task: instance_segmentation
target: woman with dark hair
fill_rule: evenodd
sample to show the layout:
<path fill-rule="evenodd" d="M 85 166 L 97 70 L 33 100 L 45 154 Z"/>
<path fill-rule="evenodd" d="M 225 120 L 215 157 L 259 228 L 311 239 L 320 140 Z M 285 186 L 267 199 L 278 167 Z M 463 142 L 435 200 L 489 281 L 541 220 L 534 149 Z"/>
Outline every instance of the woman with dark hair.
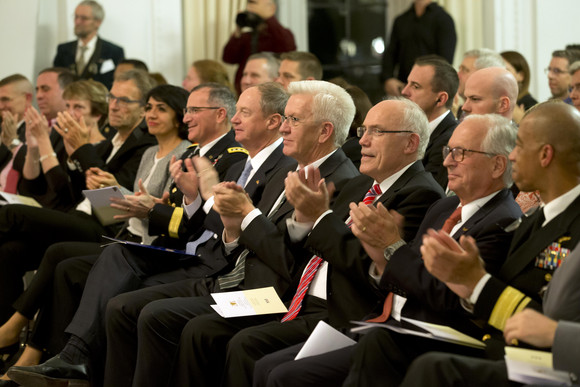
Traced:
<path fill-rule="evenodd" d="M 140 164 L 134 186 L 135 194 L 120 186 L 113 175 L 104 171 L 93 181 L 87 181 L 87 186 L 98 187 L 102 184 L 109 186 L 118 185 L 125 195 L 125 199 L 111 204 L 112 207 L 123 209 L 128 214 L 117 217 L 121 219 L 128 219 L 127 228 L 121 238 L 147 243 L 151 242 L 153 238 L 147 234 L 147 213 L 169 188 L 172 181 L 169 172 L 169 163 L 173 155 L 179 157 L 191 144 L 187 139 L 187 128 L 183 122 L 183 111 L 187 104 L 188 92 L 181 88 L 169 85 L 161 85 L 151 90 L 146 98 L 145 117 L 150 133 L 156 137 L 158 144 L 145 151 Z M 84 242 L 61 242 L 49 247 L 32 281 L 26 290 L 16 301 L 13 306 L 16 311 L 8 321 L 0 327 L 0 353 L 6 353 L 17 348 L 21 329 L 32 319 L 42 304 L 48 287 L 51 286 L 55 269 L 58 263 L 72 257 L 88 255 L 86 259 L 89 265 L 97 259 L 101 249 L 100 243 Z M 38 364 L 43 351 L 30 342 L 16 364 L 21 365 L 29 365 Z M 70 120 L 65 125 L 70 126 L 75 124 Z"/>
<path fill-rule="evenodd" d="M 506 63 L 506 67 L 515 77 L 518 84 L 519 91 L 517 99 L 517 106 L 523 105 L 524 111 L 537 104 L 537 101 L 533 98 L 529 92 L 529 87 L 531 75 L 527 61 L 519 52 L 513 51 L 505 51 L 500 54 Z"/>

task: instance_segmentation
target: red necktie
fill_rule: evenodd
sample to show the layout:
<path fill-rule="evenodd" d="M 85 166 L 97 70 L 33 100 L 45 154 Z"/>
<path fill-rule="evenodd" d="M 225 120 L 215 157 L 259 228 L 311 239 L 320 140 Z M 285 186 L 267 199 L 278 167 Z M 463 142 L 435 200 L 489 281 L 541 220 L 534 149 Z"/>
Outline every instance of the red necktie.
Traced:
<path fill-rule="evenodd" d="M 301 278 L 296 292 L 293 298 L 288 312 L 282 317 L 281 322 L 288 321 L 294 319 L 298 314 L 302 306 L 302 302 L 311 283 L 321 263 L 323 262 L 322 258 L 315 256 L 310 260 L 304 273 Z M 368 191 L 363 199 L 363 202 L 368 205 L 372 204 L 378 195 L 382 194 L 379 184 L 374 184 Z M 347 227 L 351 227 L 352 221 L 349 216 Z"/>
<path fill-rule="evenodd" d="M 462 207 L 460 206 L 455 209 L 455 210 L 449 217 L 445 222 L 441 229 L 449 234 L 451 233 L 451 231 L 455 225 L 461 221 L 461 215 Z"/>
<path fill-rule="evenodd" d="M 391 291 L 387 296 L 384 302 L 383 309 L 383 313 L 379 316 L 372 319 L 367 320 L 367 322 L 377 322 L 381 323 L 386 321 L 389 317 L 391 313 L 394 294 Z M 461 212 L 462 208 L 460 205 L 449 217 L 445 222 L 442 229 L 448 233 L 450 233 L 453 228 L 457 223 L 461 221 Z"/>

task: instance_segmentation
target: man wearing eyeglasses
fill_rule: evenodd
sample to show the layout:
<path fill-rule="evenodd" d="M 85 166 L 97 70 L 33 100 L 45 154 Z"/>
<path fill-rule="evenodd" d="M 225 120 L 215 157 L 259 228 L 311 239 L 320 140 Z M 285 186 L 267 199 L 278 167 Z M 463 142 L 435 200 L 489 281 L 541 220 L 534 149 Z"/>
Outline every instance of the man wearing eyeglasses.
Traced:
<path fill-rule="evenodd" d="M 569 66 L 576 61 L 580 59 L 580 51 L 576 50 L 557 50 L 552 53 L 552 58 L 549 65 L 545 70 L 548 77 L 550 91 L 552 95 L 550 99 L 560 99 L 567 103 L 571 104 L 571 100 L 569 94 L 571 83 L 571 76 L 569 72 Z"/>
<path fill-rule="evenodd" d="M 449 244 L 448 236 L 432 233 L 424 239 L 423 257 L 428 271 L 441 280 L 460 297 L 474 318 L 487 322 L 486 358 L 496 361 L 477 359 L 443 353 L 431 353 L 416 364 L 421 371 L 405 376 L 406 386 L 424 385 L 425 379 L 433 386 L 455 386 L 459 385 L 480 386 L 509 386 L 514 384 L 508 381 L 505 363 L 497 360 L 504 360 L 504 345 L 519 345 L 518 340 L 534 345 L 542 346 L 533 340 L 534 328 L 518 329 L 517 321 L 527 309 L 538 310 L 543 306 L 546 313 L 554 312 L 555 307 L 547 308 L 555 270 L 574 270 L 570 255 L 580 239 L 580 170 L 578 161 L 580 138 L 580 112 L 560 101 L 547 101 L 534 107 L 526 113 L 519 128 L 516 146 L 510 156 L 513 163 L 513 179 L 525 190 L 538 190 L 545 205 L 523 221 L 516 231 L 505 262 L 498 273 L 492 273 L 480 263 L 480 252 L 475 245 L 479 240 L 466 239 Z M 577 304 L 570 303 L 566 309 L 577 311 Z M 577 299 L 575 290 L 567 289 Z M 439 351 L 448 351 L 440 347 Z"/>
<path fill-rule="evenodd" d="M 76 7 L 74 18 L 74 32 L 79 40 L 60 44 L 57 49 L 57 53 L 54 59 L 54 66 L 68 68 L 83 79 L 93 79 L 102 83 L 109 89 L 112 87 L 114 71 L 117 64 L 125 58 L 123 48 L 100 38 L 97 34 L 104 17 L 104 10 L 98 2 L 90 0 L 84 0 Z"/>
<path fill-rule="evenodd" d="M 457 189 L 457 196 L 441 199 L 430 207 L 420 225 L 416 237 L 409 243 L 405 243 L 393 215 L 383 206 L 372 207 L 351 205 L 351 215 L 354 220 L 352 232 L 358 238 L 373 262 L 370 268 L 370 280 L 376 283 L 386 298 L 382 308 L 378 308 L 376 322 L 390 320 L 394 322 L 406 317 L 453 326 L 471 332 L 477 328 L 464 318 L 457 296 L 428 274 L 422 262 L 420 249 L 423 236 L 429 229 L 444 229 L 457 240 L 464 234 L 478 237 L 483 258 L 490 270 L 497 271 L 508 250 L 512 234 L 503 229 L 522 214 L 507 187 L 511 182 L 508 155 L 515 143 L 516 131 L 509 121 L 496 115 L 476 116 L 467 118 L 457 127 L 443 151 L 444 163 L 448 170 L 450 187 Z M 428 342 L 419 346 L 405 338 L 394 342 L 388 330 L 380 328 L 366 334 L 356 346 L 293 362 L 287 362 L 291 349 L 264 358 L 256 363 L 255 371 L 259 386 L 274 385 L 290 385 L 283 382 L 293 373 L 299 375 L 300 368 L 321 370 L 321 377 L 297 381 L 306 385 L 325 384 L 329 379 L 335 385 L 342 385 L 349 371 L 351 356 L 356 367 L 346 381 L 346 385 L 375 385 L 378 379 L 385 385 L 398 385 L 388 381 L 389 376 L 383 376 L 389 359 L 408 350 L 419 351 L 428 347 Z M 396 376 L 399 372 L 398 365 L 388 370 Z M 314 372 L 306 372 L 311 378 Z M 368 334 L 374 338 L 367 341 Z"/>
<path fill-rule="evenodd" d="M 286 180 L 286 196 L 295 209 L 292 221 L 288 222 L 288 239 L 301 242 L 308 250 L 296 256 L 295 286 L 289 294 L 290 313 L 271 322 L 237 331 L 245 325 L 232 321 L 227 337 L 233 336 L 227 346 L 224 385 L 238 386 L 251 385 L 253 365 L 262 356 L 305 340 L 320 320 L 324 319 L 337 328 L 349 326 L 351 320 L 361 318 L 374 308 L 378 302 L 374 288 L 367 278 L 370 260 L 350 230 L 349 203 L 362 201 L 366 205 L 378 204 L 400 212 L 406 219 L 402 232 L 404 240 L 411 241 L 424 213 L 430 204 L 442 197 L 443 190 L 424 169 L 420 160 L 427 143 L 427 120 L 421 109 L 411 101 L 400 99 L 380 102 L 368 112 L 363 126 L 358 128 L 362 148 L 360 169 L 361 175 L 354 178 L 342 189 L 330 211 L 329 195 L 310 170 L 308 178 L 296 172 L 290 174 Z M 210 367 L 209 363 L 197 356 L 192 360 L 192 354 L 205 352 L 210 349 L 203 344 L 214 329 L 227 331 L 218 317 L 208 315 L 191 321 L 182 335 L 183 349 L 178 363 L 195 361 L 196 367 Z M 293 131 L 302 132 L 301 126 L 306 99 L 298 98 L 288 104 L 286 111 L 289 126 L 282 129 L 290 151 L 295 151 Z M 258 251 L 260 258 L 275 256 L 276 251 L 263 249 Z M 312 269 L 315 273 L 308 288 L 298 285 L 304 281 Z M 178 365 L 176 380 L 183 382 L 186 369 Z M 216 373 L 223 366 L 216 361 L 213 369 Z M 204 325 L 206 334 L 195 334 Z M 297 83 L 306 88 L 311 81 Z M 193 342 L 193 350 L 187 350 L 189 342 Z M 209 373 L 204 373 L 204 380 L 210 380 Z M 190 381 L 195 372 L 189 371 Z M 290 90 L 298 84 L 290 83 Z"/>

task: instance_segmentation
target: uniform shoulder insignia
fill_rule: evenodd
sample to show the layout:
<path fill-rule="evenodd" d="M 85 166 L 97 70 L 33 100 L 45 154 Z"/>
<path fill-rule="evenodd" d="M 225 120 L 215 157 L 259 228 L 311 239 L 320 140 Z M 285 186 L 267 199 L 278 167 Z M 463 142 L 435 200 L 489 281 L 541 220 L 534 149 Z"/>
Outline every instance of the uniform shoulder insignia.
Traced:
<path fill-rule="evenodd" d="M 245 148 L 241 147 L 231 147 L 227 149 L 228 153 L 236 153 L 240 152 L 242 153 L 249 154 L 247 150 Z"/>

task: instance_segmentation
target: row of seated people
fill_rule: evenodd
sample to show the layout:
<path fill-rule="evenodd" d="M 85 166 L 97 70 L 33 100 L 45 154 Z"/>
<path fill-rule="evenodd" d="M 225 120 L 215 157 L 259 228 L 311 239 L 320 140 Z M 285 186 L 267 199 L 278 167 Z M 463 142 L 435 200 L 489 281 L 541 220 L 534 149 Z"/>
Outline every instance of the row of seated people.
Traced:
<path fill-rule="evenodd" d="M 42 311 L 27 356 L 37 348 L 33 358 L 21 357 L 22 363 L 39 361 L 42 348 L 61 355 L 46 365 L 71 374 L 63 376 L 75 379 L 87 378 L 85 366 L 90 365 L 92 383 L 110 385 L 161 385 L 174 378 L 170 385 L 198 383 L 213 385 L 224 374 L 224 384 L 251 383 L 254 362 L 265 354 L 303 341 L 319 319 L 327 319 L 336 327 L 345 327 L 351 319 L 361 319 L 383 301 L 373 282 L 384 275 L 385 247 L 392 249 L 388 272 L 397 252 L 420 256 L 421 235 L 430 227 L 441 228 L 425 214 L 432 203 L 443 196 L 446 187 L 458 196 L 441 202 L 453 210 L 461 203 L 463 220 L 453 226 L 462 234 L 471 230 L 465 223 L 488 202 L 502 202 L 492 227 L 473 228 L 474 236 L 491 234 L 490 246 L 479 246 L 490 273 L 499 275 L 511 236 L 503 227 L 522 214 L 505 188 L 510 184 L 509 154 L 515 140 L 515 129 L 509 120 L 495 116 L 470 118 L 429 153 L 435 135 L 429 133 L 450 115 L 449 108 L 459 81 L 451 66 L 436 58 L 423 58 L 416 62 L 414 80 L 409 82 L 407 95 L 419 105 L 404 100 L 380 102 L 369 111 L 359 131 L 362 150 L 360 172 L 367 176 L 353 179 L 358 173 L 341 149 L 356 110 L 351 97 L 340 87 L 316 80 L 289 84 L 290 98 L 280 86 L 265 84 L 245 89 L 237 103 L 228 88 L 204 85 L 189 94 L 184 119 L 202 157 L 220 138 L 235 137 L 229 130 L 231 120 L 236 139 L 246 150 L 248 155 L 230 146 L 210 162 L 194 157 L 171 163 L 170 172 L 177 190 L 183 194 L 183 210 L 158 203 L 144 211 L 143 195 L 156 202 L 143 188 L 134 199 L 114 204 L 131 216 L 140 212 L 149 218 L 149 232 L 156 223 L 156 214 L 167 215 L 161 232 L 176 237 L 190 254 L 180 256 L 118 246 L 107 247 L 99 256 L 64 259 L 97 252 L 69 244 L 54 244 L 46 253 L 56 257 L 43 293 Z M 213 314 L 207 297 L 210 292 L 273 285 L 284 300 L 295 304 L 288 316 L 272 316 L 230 321 Z M 469 99 L 465 110 L 472 114 L 496 113 L 511 118 L 518 85 L 508 71 L 496 67 L 477 71 L 466 84 L 466 94 L 492 99 L 499 93 L 498 104 L 478 104 L 475 98 Z M 317 266 L 317 276 L 305 299 L 293 299 L 305 266 Z M 391 224 L 379 229 L 392 231 L 393 235 L 363 244 L 354 237 L 369 236 L 371 227 L 385 221 Z M 394 288 L 409 298 L 405 311 L 436 317 L 409 301 L 433 301 L 413 295 L 400 284 Z M 129 106 L 137 97 L 114 88 L 121 80 L 114 82 L 109 108 L 120 105 Z M 370 185 L 374 186 L 365 202 L 381 201 L 376 211 L 365 205 L 352 209 L 352 229 L 345 225 L 350 202 L 362 201 Z M 64 114 L 57 129 L 64 138 L 75 132 L 87 131 Z M 445 173 L 443 184 L 424 171 L 425 153 L 440 158 L 430 166 Z M 243 153 L 242 161 L 227 169 L 227 176 L 219 176 L 219 164 L 231 153 Z M 439 282 L 435 289 L 445 289 L 447 305 L 432 307 L 436 311 L 457 308 L 457 298 Z M 25 384 L 33 383 L 34 372 L 14 367 L 11 372 Z M 282 339 L 275 344 L 265 339 L 265 350 L 251 337 L 257 332 Z M 397 210 L 405 219 L 401 233 L 384 208 Z M 302 167 L 313 165 L 310 177 L 294 172 L 296 165 L 288 156 Z M 439 109 L 434 121 L 424 107 L 428 100 Z M 335 182 L 332 201 L 320 178 Z M 440 91 L 433 90 L 436 77 L 450 80 Z M 104 180 L 87 176 L 87 186 L 99 187 Z M 558 104 L 538 109 L 562 111 L 574 115 Z M 158 107 L 150 97 L 147 105 L 154 113 Z M 521 182 L 532 191 L 541 190 L 537 185 Z M 327 212 L 330 201 L 339 221 Z M 416 259 L 421 276 L 429 275 Z M 15 218 L 23 212 L 5 209 Z M 369 267 L 376 256 L 381 257 L 373 264 L 369 281 Z M 431 85 L 420 93 L 416 85 Z M 313 250 L 320 258 L 308 261 Z M 44 229 L 28 239 L 38 240 Z M 238 183 L 215 184 L 221 179 Z M 213 137 L 206 129 L 214 123 Z M 255 239 L 265 231 L 269 238 Z M 460 171 L 474 161 L 470 171 Z M 97 177 L 111 177 L 96 170 Z M 404 267 L 392 271 L 404 275 Z M 266 326 L 243 329 L 260 323 Z M 22 320 L 20 311 L 12 318 Z M 378 217 L 365 225 L 371 215 Z M 404 283 L 413 289 L 411 280 Z"/>

